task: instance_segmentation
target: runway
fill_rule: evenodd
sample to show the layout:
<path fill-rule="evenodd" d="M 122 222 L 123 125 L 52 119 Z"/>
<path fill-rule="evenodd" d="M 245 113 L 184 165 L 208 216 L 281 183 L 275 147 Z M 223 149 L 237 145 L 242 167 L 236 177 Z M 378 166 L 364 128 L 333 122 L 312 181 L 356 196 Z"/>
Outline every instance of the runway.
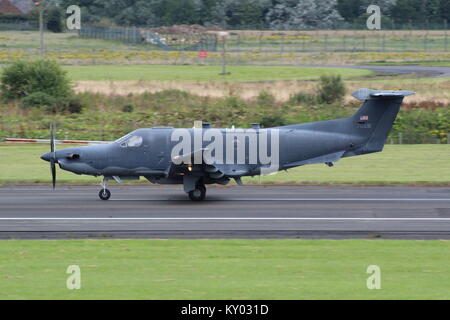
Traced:
<path fill-rule="evenodd" d="M 393 66 L 350 66 L 350 68 L 363 69 L 371 70 L 372 71 L 379 75 L 384 75 L 388 76 L 395 75 L 414 75 L 414 78 L 446 78 L 450 77 L 450 67 L 446 67 L 438 66 L 435 67 L 431 66 L 417 66 L 413 65 L 397 66 L 391 65 Z"/>
<path fill-rule="evenodd" d="M 381 76 L 390 76 L 407 75 L 411 75 L 411 77 L 416 79 L 421 78 L 446 78 L 450 77 L 450 67 L 438 66 L 428 66 L 406 65 L 399 66 L 393 65 L 380 66 L 374 65 L 299 65 L 299 67 L 309 67 L 316 68 L 320 67 L 324 68 L 342 68 L 359 69 L 363 69 L 373 71 L 376 75 Z"/>
<path fill-rule="evenodd" d="M 450 239 L 450 188 L 406 187 L 369 187 L 277 186 L 209 187 L 207 200 L 201 203 L 195 203 L 188 200 L 181 187 L 135 186 L 111 187 L 112 197 L 109 201 L 98 200 L 99 187 L 59 187 L 53 192 L 49 187 L 32 186 L 0 188 L 0 239 L 18 238 L 23 239 L 82 238 L 338 238 L 398 238 L 421 239 Z"/>

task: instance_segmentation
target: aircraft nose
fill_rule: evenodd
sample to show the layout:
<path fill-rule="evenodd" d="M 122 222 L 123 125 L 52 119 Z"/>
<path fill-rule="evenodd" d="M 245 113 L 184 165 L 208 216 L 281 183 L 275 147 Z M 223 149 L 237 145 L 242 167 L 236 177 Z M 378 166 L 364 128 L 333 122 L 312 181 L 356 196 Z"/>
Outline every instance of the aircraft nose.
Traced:
<path fill-rule="evenodd" d="M 41 156 L 41 159 L 45 161 L 50 162 L 50 161 L 53 156 L 52 152 L 48 152 L 50 153 L 47 153 Z"/>

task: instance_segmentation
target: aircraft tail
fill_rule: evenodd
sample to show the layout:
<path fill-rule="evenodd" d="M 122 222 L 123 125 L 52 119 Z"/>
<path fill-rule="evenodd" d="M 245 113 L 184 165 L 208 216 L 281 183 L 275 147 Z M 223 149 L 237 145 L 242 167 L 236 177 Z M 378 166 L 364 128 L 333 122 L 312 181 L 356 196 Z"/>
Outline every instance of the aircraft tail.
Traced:
<path fill-rule="evenodd" d="M 397 116 L 404 97 L 415 94 L 415 92 L 409 91 L 382 91 L 366 89 L 361 89 L 353 93 L 354 97 L 364 102 L 360 109 L 350 118 L 354 124 L 354 134 L 362 139 L 360 141 L 366 141 L 362 146 L 346 155 L 347 156 L 377 152 L 382 151 L 395 120 Z"/>

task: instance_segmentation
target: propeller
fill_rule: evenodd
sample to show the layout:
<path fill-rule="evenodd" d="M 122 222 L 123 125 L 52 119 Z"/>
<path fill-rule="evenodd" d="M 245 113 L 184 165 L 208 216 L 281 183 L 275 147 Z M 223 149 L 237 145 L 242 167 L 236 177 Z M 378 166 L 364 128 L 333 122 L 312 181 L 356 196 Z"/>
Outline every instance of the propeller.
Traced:
<path fill-rule="evenodd" d="M 50 143 L 50 147 L 52 155 L 50 159 L 50 165 L 52 177 L 52 181 L 53 189 L 55 189 L 56 185 L 56 163 L 58 162 L 56 156 L 55 138 L 56 132 L 56 125 L 51 123 L 50 128 L 50 138 L 51 136 Z"/>

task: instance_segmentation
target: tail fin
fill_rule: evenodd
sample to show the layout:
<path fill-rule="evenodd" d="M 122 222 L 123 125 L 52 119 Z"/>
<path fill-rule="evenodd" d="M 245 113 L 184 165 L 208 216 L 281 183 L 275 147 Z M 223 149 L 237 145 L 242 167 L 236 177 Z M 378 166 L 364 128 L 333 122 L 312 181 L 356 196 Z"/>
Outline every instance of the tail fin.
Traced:
<path fill-rule="evenodd" d="M 361 89 L 352 94 L 354 98 L 365 101 L 361 107 L 352 117 L 352 121 L 355 125 L 354 133 L 365 141 L 368 141 L 358 150 L 353 151 L 356 154 L 364 154 L 382 151 L 405 96 L 413 95 L 416 92 L 408 91 L 381 91 L 366 89 Z"/>

